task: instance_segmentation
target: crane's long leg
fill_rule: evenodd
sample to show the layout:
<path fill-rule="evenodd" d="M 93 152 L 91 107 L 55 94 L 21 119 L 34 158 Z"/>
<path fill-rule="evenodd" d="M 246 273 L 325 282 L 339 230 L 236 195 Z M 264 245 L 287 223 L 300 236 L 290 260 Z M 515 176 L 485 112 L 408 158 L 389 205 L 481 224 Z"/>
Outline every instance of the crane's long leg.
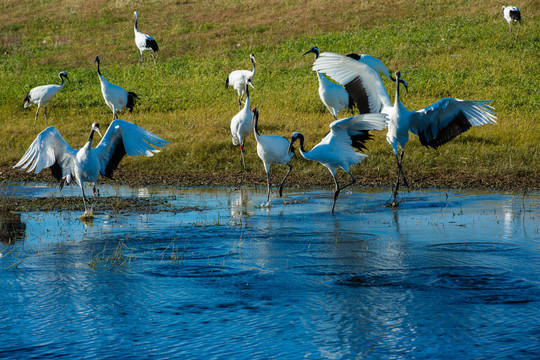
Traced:
<path fill-rule="evenodd" d="M 246 171 L 245 162 L 244 156 L 243 145 L 243 141 L 242 144 L 240 146 L 242 160 L 242 164 L 244 169 L 244 171 Z"/>
<path fill-rule="evenodd" d="M 37 108 L 36 115 L 35 113 L 35 117 L 34 128 L 36 125 L 37 119 L 40 107 L 40 105 L 38 102 Z"/>
<path fill-rule="evenodd" d="M 141 57 L 141 66 L 144 62 L 143 51 L 140 51 Z"/>
<path fill-rule="evenodd" d="M 44 114 L 46 126 L 48 126 L 47 115 L 47 104 L 44 109 Z"/>
<path fill-rule="evenodd" d="M 402 169 L 402 160 L 404 155 L 404 151 L 403 148 L 400 157 L 399 159 L 397 154 L 396 153 L 396 157 L 398 169 L 398 173 L 403 177 L 404 185 L 408 188 L 409 186 L 404 173 Z"/>
<path fill-rule="evenodd" d="M 268 204 L 270 195 L 271 185 L 269 174 L 267 171 L 267 199 L 266 204 Z"/>
<path fill-rule="evenodd" d="M 351 177 L 352 181 L 349 183 L 341 187 L 340 187 L 336 176 L 335 173 L 332 173 L 336 186 L 336 190 L 334 194 L 333 204 L 331 213 L 333 214 L 334 212 L 336 201 L 339 195 L 340 191 L 349 186 L 354 184 L 356 181 L 355 177 L 349 172 L 348 173 Z"/>
<path fill-rule="evenodd" d="M 83 197 L 83 201 L 85 212 L 86 213 L 87 211 L 87 207 L 86 198 L 84 190 L 84 184 L 81 184 L 82 195 Z"/>
<path fill-rule="evenodd" d="M 151 51 L 151 55 L 155 65 L 156 62 L 155 57 L 154 54 L 154 53 L 155 52 Z"/>
<path fill-rule="evenodd" d="M 292 165 L 290 165 L 289 163 L 285 164 L 289 166 L 289 169 L 287 173 L 281 183 L 279 189 L 279 196 L 282 197 L 282 194 L 283 186 L 287 178 L 292 170 Z"/>

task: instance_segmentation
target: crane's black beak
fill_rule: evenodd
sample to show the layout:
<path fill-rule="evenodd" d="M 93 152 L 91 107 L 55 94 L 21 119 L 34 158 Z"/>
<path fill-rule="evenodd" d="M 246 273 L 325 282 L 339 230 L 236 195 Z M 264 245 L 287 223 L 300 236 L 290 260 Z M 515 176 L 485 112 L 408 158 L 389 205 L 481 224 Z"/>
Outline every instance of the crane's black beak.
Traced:
<path fill-rule="evenodd" d="M 400 78 L 399 81 L 401 81 L 399 82 L 403 84 L 406 91 L 408 94 L 408 83 L 404 80 Z"/>
<path fill-rule="evenodd" d="M 316 50 L 315 52 L 314 48 L 311 49 L 301 55 L 303 56 L 310 53 L 315 53 L 316 55 Z"/>

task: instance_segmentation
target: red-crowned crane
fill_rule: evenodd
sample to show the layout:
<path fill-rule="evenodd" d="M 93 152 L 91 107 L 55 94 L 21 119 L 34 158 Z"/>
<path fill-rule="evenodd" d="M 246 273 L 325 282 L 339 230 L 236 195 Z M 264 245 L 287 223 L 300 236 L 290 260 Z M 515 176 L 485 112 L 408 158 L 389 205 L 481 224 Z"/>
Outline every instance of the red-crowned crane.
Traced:
<path fill-rule="evenodd" d="M 107 105 L 109 106 L 113 113 L 113 120 L 118 119 L 117 111 L 118 112 L 122 111 L 127 108 L 130 112 L 134 109 L 135 101 L 138 97 L 136 93 L 132 92 L 127 92 L 121 87 L 117 85 L 111 83 L 101 74 L 100 69 L 100 59 L 97 55 L 94 62 L 97 63 L 97 71 L 101 86 L 102 94 Z"/>
<path fill-rule="evenodd" d="M 255 56 L 252 52 L 250 55 L 250 60 L 252 64 L 252 71 L 248 70 L 236 70 L 231 72 L 228 76 L 226 80 L 226 86 L 233 86 L 233 88 L 237 90 L 238 94 L 238 104 L 241 108 L 242 99 L 245 91 L 246 83 L 253 87 L 252 82 L 255 75 L 256 70 L 255 61 Z"/>
<path fill-rule="evenodd" d="M 257 154 L 262 161 L 265 169 L 267 181 L 267 198 L 264 207 L 269 205 L 271 185 L 270 176 L 270 164 L 281 164 L 286 165 L 290 168 L 279 186 L 279 196 L 282 197 L 283 186 L 287 178 L 292 170 L 292 166 L 289 162 L 294 155 L 294 148 L 290 148 L 290 143 L 288 139 L 282 136 L 272 135 L 260 134 L 258 130 L 258 126 L 259 112 L 257 108 L 253 108 L 254 126 L 254 133 L 257 144 Z"/>
<path fill-rule="evenodd" d="M 65 85 L 64 78 L 68 80 L 68 76 L 66 72 L 61 72 L 57 75 L 61 78 L 61 85 L 52 84 L 54 85 L 44 85 L 36 87 L 30 90 L 24 99 L 24 108 L 27 108 L 33 104 L 37 104 L 37 110 L 35 115 L 35 119 L 34 126 L 35 127 L 37 120 L 38 115 L 41 105 L 44 105 L 44 111 L 45 123 L 47 126 L 47 108 L 49 103 L 55 96 Z"/>
<path fill-rule="evenodd" d="M 400 83 L 400 72 L 396 71 L 395 103 L 392 104 L 379 76 L 371 67 L 342 55 L 331 53 L 323 53 L 315 63 L 313 68 L 326 74 L 345 86 L 359 107 L 366 113 L 381 112 L 389 117 L 387 140 L 392 147 L 397 161 L 398 174 L 393 196 L 392 206 L 397 205 L 397 197 L 401 175 L 406 186 L 408 186 L 402 167 L 402 161 L 405 147 L 409 139 L 409 132 L 419 136 L 421 144 L 427 147 L 437 148 L 474 126 L 496 123 L 496 116 L 493 107 L 486 104 L 492 101 L 470 101 L 453 98 L 444 98 L 423 109 L 408 111 L 401 102 L 399 93 Z"/>
<path fill-rule="evenodd" d="M 505 19 L 508 23 L 510 35 L 512 34 L 512 30 L 511 23 L 514 21 L 518 22 L 518 29 L 516 33 L 516 38 L 517 38 L 519 31 L 519 30 L 521 23 L 521 16 L 520 11 L 517 7 L 513 6 L 502 6 L 503 14 L 503 15 Z"/>
<path fill-rule="evenodd" d="M 135 42 L 140 52 L 141 58 L 141 65 L 144 61 L 143 52 L 145 51 L 149 51 L 155 64 L 155 59 L 154 52 L 158 53 L 159 49 L 158 44 L 154 38 L 146 34 L 139 32 L 137 26 L 138 18 L 138 14 L 135 10 L 134 14 L 135 16 L 134 28 L 135 38 Z"/>
<path fill-rule="evenodd" d="M 243 167 L 245 171 L 246 170 L 245 166 L 244 153 L 243 149 L 245 141 L 253 129 L 253 115 L 251 111 L 250 104 L 249 92 L 248 87 L 251 83 L 251 79 L 246 79 L 244 83 L 244 90 L 246 95 L 246 99 L 244 107 L 232 118 L 230 128 L 231 128 L 232 140 L 233 145 L 240 147 Z"/>
<path fill-rule="evenodd" d="M 344 109 L 353 110 L 353 102 L 346 90 L 340 85 L 330 81 L 320 72 L 316 71 L 319 82 L 318 92 L 321 100 L 333 117 L 336 119 L 339 112 Z M 316 59 L 319 57 L 320 51 L 316 45 L 302 55 L 303 56 L 310 53 L 315 54 Z"/>
<path fill-rule="evenodd" d="M 365 149 L 364 143 L 371 138 L 369 130 L 381 130 L 385 128 L 387 124 L 387 118 L 385 114 L 364 114 L 334 121 L 330 125 L 330 131 L 311 151 L 307 152 L 304 148 L 304 135 L 298 132 L 291 134 L 290 151 L 296 140 L 300 140 L 300 152 L 305 159 L 319 162 L 329 170 L 333 177 L 336 186 L 333 199 L 333 204 L 331 212 L 333 215 L 336 201 L 341 190 L 355 183 L 356 179 L 350 172 L 349 167 L 359 163 L 368 156 L 358 152 L 353 149 L 361 150 Z M 337 168 L 341 168 L 349 174 L 352 182 L 340 187 L 336 175 Z"/>
<path fill-rule="evenodd" d="M 110 125 L 106 133 L 97 147 L 92 148 L 92 143 L 94 132 L 100 133 L 98 123 L 93 123 L 86 143 L 81 149 L 76 150 L 69 146 L 56 128 L 52 126 L 45 129 L 37 136 L 21 159 L 14 167 L 29 172 L 33 171 L 37 173 L 46 168 L 50 168 L 53 176 L 60 182 L 60 190 L 64 185 L 68 185 L 73 181 L 81 187 L 85 214 L 88 213 L 84 188 L 85 183 L 93 183 L 94 194 L 99 175 L 111 178 L 113 172 L 117 167 L 124 155 L 136 156 L 141 155 L 151 156 L 159 151 L 152 146 L 165 146 L 168 142 L 147 130 L 135 124 L 121 120 L 115 120 Z"/>

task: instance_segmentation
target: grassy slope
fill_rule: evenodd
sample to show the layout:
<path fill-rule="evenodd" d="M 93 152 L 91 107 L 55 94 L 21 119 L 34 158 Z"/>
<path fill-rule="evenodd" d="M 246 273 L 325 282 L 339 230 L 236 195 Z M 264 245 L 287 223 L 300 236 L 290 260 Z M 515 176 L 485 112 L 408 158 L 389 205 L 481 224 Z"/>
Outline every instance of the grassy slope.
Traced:
<path fill-rule="evenodd" d="M 425 107 L 445 96 L 479 100 L 492 99 L 498 116 L 498 124 L 473 129 L 437 150 L 423 148 L 415 135 L 407 146 L 404 165 L 410 180 L 418 186 L 540 188 L 540 121 L 539 110 L 540 6 L 533 0 L 514 3 L 522 9 L 523 23 L 518 40 L 510 39 L 499 2 L 490 1 L 359 1 L 355 0 L 283 1 L 266 0 L 117 2 L 103 1 L 58 0 L 29 1 L 0 1 L 0 50 L 10 52 L 0 58 L 0 118 L 3 128 L 0 139 L 5 149 L 0 155 L 0 166 L 3 178 L 15 176 L 11 168 L 45 124 L 41 115 L 36 129 L 32 128 L 35 106 L 26 110 L 21 107 L 24 94 L 34 86 L 58 82 L 57 72 L 67 71 L 71 80 L 49 107 L 49 125 L 55 125 L 73 147 L 80 147 L 86 139 L 91 122 L 99 121 L 104 129 L 111 122 L 111 114 L 103 101 L 93 62 L 95 55 L 100 55 L 103 74 L 111 81 L 139 94 L 141 101 L 132 114 L 126 113 L 120 117 L 139 124 L 172 142 L 164 151 L 153 158 L 125 158 L 117 175 L 126 180 L 128 174 L 138 174 L 136 181 L 149 182 L 149 174 L 160 174 L 166 181 L 188 184 L 264 182 L 264 173 L 252 136 L 246 144 L 248 173 L 242 173 L 239 152 L 230 142 L 230 120 L 238 110 L 233 89 L 224 86 L 226 76 L 231 70 L 251 67 L 247 56 L 253 51 L 259 61 L 251 103 L 260 109 L 260 132 L 287 136 L 294 131 L 304 132 L 308 149 L 327 132 L 332 118 L 318 98 L 316 76 L 311 70 L 313 56 L 299 56 L 316 44 L 322 51 L 366 53 L 380 58 L 391 71 L 399 69 L 411 87 L 402 100 L 409 109 Z M 390 184 L 395 175 L 395 162 L 383 131 L 369 145 L 368 160 L 352 168 L 360 183 Z M 149 61 L 141 68 L 133 37 L 133 10 L 139 11 L 139 29 L 154 36 L 161 46 L 156 67 Z M 296 158 L 292 182 L 312 184 L 330 184 L 331 180 L 323 167 Z M 385 80 L 385 84 L 393 99 L 393 86 Z"/>

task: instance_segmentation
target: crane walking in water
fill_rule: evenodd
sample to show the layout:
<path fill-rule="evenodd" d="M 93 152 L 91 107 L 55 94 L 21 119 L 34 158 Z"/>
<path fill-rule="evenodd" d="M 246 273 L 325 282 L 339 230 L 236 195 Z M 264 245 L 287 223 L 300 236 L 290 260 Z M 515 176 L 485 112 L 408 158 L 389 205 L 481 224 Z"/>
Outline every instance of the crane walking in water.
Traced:
<path fill-rule="evenodd" d="M 296 132 L 291 135 L 290 150 L 296 140 L 300 140 L 300 144 L 299 151 L 305 159 L 319 162 L 329 170 L 333 177 L 335 184 L 335 189 L 331 213 L 334 213 L 336 201 L 341 190 L 349 186 L 354 184 L 356 180 L 349 170 L 350 166 L 357 164 L 369 156 L 355 151 L 354 149 L 362 150 L 366 148 L 364 143 L 372 137 L 369 133 L 370 130 L 381 130 L 386 127 L 387 119 L 386 115 L 382 114 L 363 114 L 343 119 L 337 120 L 330 124 L 330 132 L 315 146 L 308 153 L 304 148 L 304 134 Z M 351 182 L 343 186 L 340 186 L 336 176 L 337 168 L 341 168 L 349 174 L 351 178 Z"/>
<path fill-rule="evenodd" d="M 269 205 L 271 185 L 270 176 L 270 164 L 282 164 L 286 165 L 290 168 L 279 186 L 279 196 L 282 197 L 282 192 L 285 181 L 292 170 L 292 166 L 289 162 L 294 155 L 294 148 L 290 147 L 290 143 L 288 139 L 281 136 L 260 134 L 258 130 L 258 126 L 259 112 L 257 108 L 253 108 L 254 126 L 254 133 L 257 144 L 257 153 L 259 157 L 263 162 L 265 169 L 267 180 L 267 197 L 265 206 Z"/>
<path fill-rule="evenodd" d="M 159 151 L 153 147 L 164 147 L 168 142 L 147 130 L 130 122 L 115 119 L 110 125 L 106 133 L 97 147 L 92 148 L 92 143 L 95 131 L 101 135 L 98 123 L 93 123 L 86 143 L 81 149 L 77 150 L 68 145 L 56 128 L 52 126 L 45 129 L 37 136 L 21 159 L 14 167 L 37 173 L 46 168 L 50 168 L 53 176 L 60 182 L 60 189 L 72 182 L 77 183 L 82 190 L 83 202 L 86 215 L 88 211 L 84 187 L 85 183 L 93 183 L 94 194 L 96 190 L 96 185 L 99 175 L 111 178 L 113 171 L 117 168 L 119 163 L 125 155 L 135 156 L 140 155 L 152 156 Z"/>
<path fill-rule="evenodd" d="M 391 205 L 396 206 L 401 175 L 406 186 L 408 186 L 402 167 L 404 149 L 409 139 L 409 132 L 419 136 L 421 144 L 427 147 L 437 148 L 474 126 L 496 123 L 496 116 L 493 107 L 486 104 L 492 101 L 470 101 L 453 98 L 444 98 L 423 109 L 410 111 L 403 105 L 400 99 L 400 72 L 396 71 L 395 101 L 393 106 L 379 76 L 371 67 L 342 55 L 331 53 L 323 53 L 315 63 L 313 69 L 327 74 L 338 82 L 350 88 L 356 103 L 363 104 L 367 112 L 378 112 L 388 115 L 389 120 L 388 125 L 387 140 L 391 145 L 396 158 L 398 174 Z"/>

